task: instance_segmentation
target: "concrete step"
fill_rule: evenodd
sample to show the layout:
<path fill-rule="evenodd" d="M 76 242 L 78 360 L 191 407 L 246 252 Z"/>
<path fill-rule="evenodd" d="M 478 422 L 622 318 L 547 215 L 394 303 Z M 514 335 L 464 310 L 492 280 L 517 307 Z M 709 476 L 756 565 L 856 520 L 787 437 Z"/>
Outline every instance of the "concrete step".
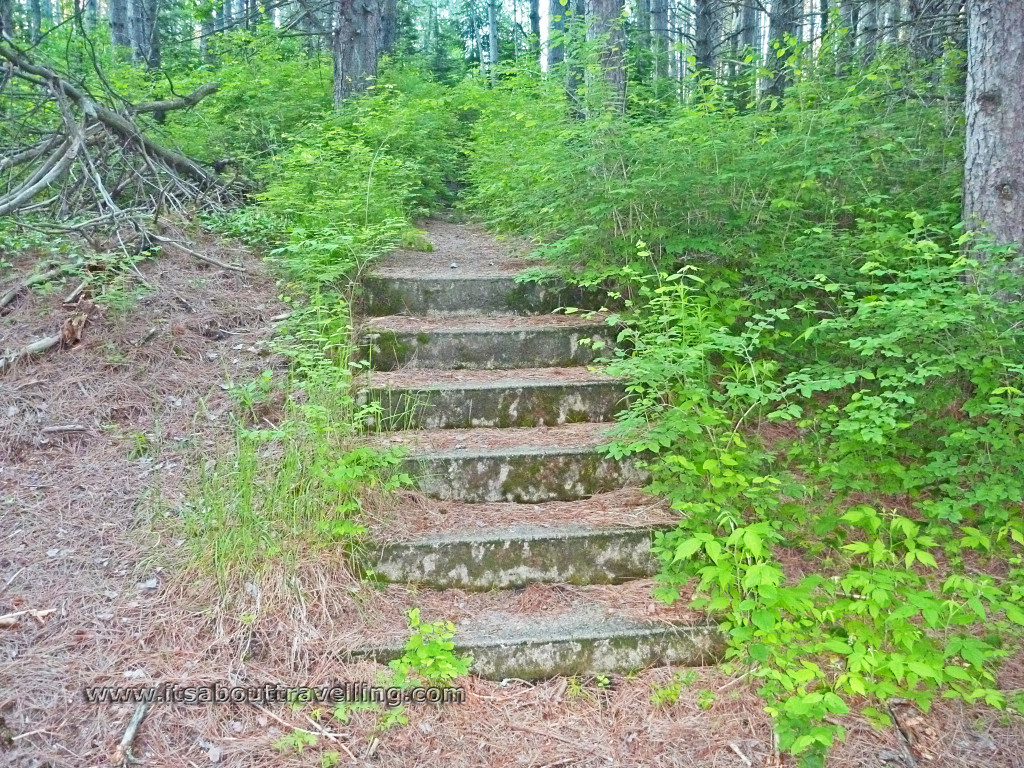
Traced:
<path fill-rule="evenodd" d="M 563 367 L 588 364 L 598 357 L 608 354 L 617 332 L 603 323 L 603 319 L 561 315 L 522 316 L 495 315 L 481 318 L 440 317 L 436 318 L 415 318 L 396 316 L 368 319 L 361 335 L 361 351 L 375 370 L 390 371 L 405 367 L 435 369 L 493 369 Z"/>
<path fill-rule="evenodd" d="M 611 527 L 519 525 L 479 532 L 431 535 L 383 546 L 371 566 L 375 575 L 384 581 L 420 584 L 440 589 L 452 588 L 475 590 L 515 588 L 540 581 L 583 585 L 614 583 L 655 575 L 659 564 L 650 551 L 654 530 L 643 527 Z"/>
<path fill-rule="evenodd" d="M 716 663 L 723 658 L 724 642 L 720 631 L 712 624 L 695 622 L 677 623 L 639 621 L 606 613 L 598 606 L 582 606 L 554 616 L 533 617 L 501 612 L 484 613 L 459 624 L 455 639 L 455 653 L 473 655 L 471 672 L 479 677 L 496 680 L 510 679 L 537 680 L 563 675 L 574 675 L 628 673 L 652 666 L 667 665 L 701 666 Z M 353 655 L 387 661 L 402 655 L 402 645 L 359 649 Z"/>
<path fill-rule="evenodd" d="M 385 444 L 409 446 L 410 452 L 404 462 L 404 469 L 415 477 L 418 488 L 428 496 L 471 502 L 501 502 L 532 503 L 583 498 L 632 485 L 642 485 L 648 477 L 632 461 L 609 459 L 598 447 L 609 441 L 605 434 L 608 425 L 583 423 L 549 428 L 446 430 L 401 433 L 402 437 L 392 434 Z"/>
<path fill-rule="evenodd" d="M 601 293 L 595 290 L 570 287 L 555 279 L 532 282 L 518 282 L 514 275 L 472 275 L 460 274 L 394 275 L 386 274 L 369 274 L 361 279 L 362 293 L 358 308 L 363 316 L 451 314 L 456 315 L 511 314 L 525 315 L 549 313 L 563 307 L 576 307 L 584 309 L 601 309 Z"/>
<path fill-rule="evenodd" d="M 382 410 L 378 423 L 394 428 L 437 429 L 480 427 L 518 427 L 549 426 L 586 421 L 595 422 L 612 420 L 625 402 L 625 387 L 619 380 L 600 372 L 578 367 L 530 369 L 510 371 L 432 371 L 426 375 L 421 371 L 402 371 L 374 374 L 364 378 L 359 395 L 360 403 L 378 402 Z"/>

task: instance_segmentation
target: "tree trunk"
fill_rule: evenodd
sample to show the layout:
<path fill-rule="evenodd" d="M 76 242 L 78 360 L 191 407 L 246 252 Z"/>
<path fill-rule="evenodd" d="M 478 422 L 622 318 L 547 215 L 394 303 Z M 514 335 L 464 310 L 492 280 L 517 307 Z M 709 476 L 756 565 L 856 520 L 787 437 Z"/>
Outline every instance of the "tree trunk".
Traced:
<path fill-rule="evenodd" d="M 579 85 L 583 78 L 583 66 L 581 60 L 582 53 L 580 45 L 584 36 L 587 20 L 585 0 L 568 0 L 566 26 L 566 48 L 565 52 L 566 70 L 566 93 L 569 106 L 569 114 L 576 119 L 583 119 L 586 114 L 580 99 L 579 90 Z"/>
<path fill-rule="evenodd" d="M 86 30 L 91 31 L 97 27 L 99 11 L 98 0 L 85 0 L 83 18 L 83 23 Z"/>
<path fill-rule="evenodd" d="M 144 62 L 151 68 L 159 68 L 161 61 L 161 50 L 158 17 L 159 0 L 127 0 L 128 12 L 128 29 L 134 57 L 137 61 Z"/>
<path fill-rule="evenodd" d="M 215 64 L 215 58 L 210 49 L 210 43 L 215 33 L 214 19 L 211 11 L 202 18 L 201 24 L 200 51 L 201 57 L 204 63 L 209 64 Z"/>
<path fill-rule="evenodd" d="M 28 18 L 29 36 L 30 42 L 34 45 L 38 43 L 41 39 L 42 13 L 41 5 L 39 0 L 28 0 Z"/>
<path fill-rule="evenodd" d="M 609 90 L 606 103 L 616 112 L 623 112 L 625 108 L 626 79 L 624 50 L 625 46 L 622 16 L 625 0 L 588 0 L 587 15 L 589 22 L 587 29 L 587 39 L 596 43 L 598 47 L 599 65 L 600 75 L 607 84 Z M 601 92 L 601 88 L 596 82 L 587 90 Z"/>
<path fill-rule="evenodd" d="M 547 59 L 549 71 L 564 60 L 564 50 L 563 37 L 566 29 L 565 16 L 568 6 L 563 6 L 560 0 L 549 0 L 548 21 L 548 38 Z"/>
<path fill-rule="evenodd" d="M 696 0 L 695 9 L 695 56 L 697 67 L 715 74 L 717 67 L 717 52 L 722 39 L 722 11 L 719 0 Z"/>
<path fill-rule="evenodd" d="M 13 20 L 13 4 L 14 0 L 0 0 L 0 41 L 5 37 L 9 37 L 13 40 L 16 36 Z"/>
<path fill-rule="evenodd" d="M 962 0 L 910 0 L 908 10 L 908 29 L 912 49 L 916 56 L 925 60 L 934 60 L 942 57 L 945 40 L 952 39 L 959 45 L 963 46 L 963 27 L 961 18 L 963 6 Z M 1006 0 L 1011 3 L 1016 0 Z"/>
<path fill-rule="evenodd" d="M 393 53 L 397 42 L 398 34 L 398 19 L 397 0 L 383 0 L 381 8 L 381 37 L 379 54 L 389 54 Z M 436 14 L 435 16 L 435 26 L 436 24 Z"/>
<path fill-rule="evenodd" d="M 893 44 L 897 44 L 900 40 L 902 32 L 903 18 L 903 0 L 890 0 L 889 9 L 889 27 L 887 33 L 887 40 Z"/>
<path fill-rule="evenodd" d="M 532 59 L 536 65 L 540 50 L 541 21 L 540 12 L 540 0 L 530 0 L 529 5 L 529 17 L 531 34 L 531 38 L 529 42 L 529 49 Z"/>
<path fill-rule="evenodd" d="M 668 77 L 669 71 L 669 47 L 668 43 L 669 33 L 668 0 L 651 0 L 651 5 L 653 45 L 652 53 L 653 53 L 655 77 L 661 79 Z"/>
<path fill-rule="evenodd" d="M 879 32 L 880 0 L 868 0 L 864 5 L 860 33 L 860 45 L 862 61 L 867 63 L 873 60 L 877 49 Z"/>
<path fill-rule="evenodd" d="M 640 80 L 645 80 L 649 77 L 651 70 L 651 0 L 636 0 L 635 10 L 636 14 L 636 24 L 635 37 L 637 74 Z"/>
<path fill-rule="evenodd" d="M 352 94 L 364 90 L 376 75 L 377 59 L 381 47 L 382 35 L 382 9 L 378 0 L 336 0 L 331 33 L 331 43 L 334 72 L 334 101 L 337 108 Z"/>
<path fill-rule="evenodd" d="M 108 18 L 110 26 L 111 41 L 114 47 L 131 47 L 131 41 L 127 16 L 128 12 L 128 0 L 108 0 Z"/>
<path fill-rule="evenodd" d="M 162 61 L 161 39 L 159 25 L 159 16 L 160 0 L 144 0 L 147 37 L 146 45 L 147 47 L 145 60 L 149 68 L 160 68 Z"/>
<path fill-rule="evenodd" d="M 488 12 L 488 40 L 489 44 L 488 53 L 488 69 L 492 86 L 497 83 L 498 40 L 497 0 L 488 0 L 487 10 Z"/>
<path fill-rule="evenodd" d="M 786 47 L 786 36 L 796 36 L 799 13 L 802 7 L 802 0 L 774 0 L 769 18 L 769 39 L 771 43 L 768 52 L 768 64 L 773 73 L 766 92 L 781 99 L 788 84 L 789 78 L 785 65 L 787 56 L 778 56 L 774 46 Z"/>
<path fill-rule="evenodd" d="M 745 3 L 742 8 L 740 24 L 740 43 L 743 48 L 754 49 L 755 61 L 760 61 L 760 37 L 759 33 L 760 15 L 759 8 L 752 3 Z"/>
<path fill-rule="evenodd" d="M 968 69 L 966 107 L 967 129 L 964 194 L 964 219 L 971 228 L 979 228 L 994 238 L 997 243 L 1024 246 L 1024 132 L 1024 27 L 1024 3 L 1001 0 L 968 0 Z"/>

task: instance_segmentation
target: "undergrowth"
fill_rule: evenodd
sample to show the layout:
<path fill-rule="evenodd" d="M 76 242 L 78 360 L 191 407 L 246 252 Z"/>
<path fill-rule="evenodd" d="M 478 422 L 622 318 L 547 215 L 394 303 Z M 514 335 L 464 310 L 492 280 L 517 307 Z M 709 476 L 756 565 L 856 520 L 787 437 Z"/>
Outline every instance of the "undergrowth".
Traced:
<path fill-rule="evenodd" d="M 196 557 L 215 569 L 222 581 L 241 579 L 273 562 L 294 563 L 314 547 L 341 546 L 355 554 L 365 529 L 362 520 L 364 499 L 410 482 L 399 470 L 397 452 L 368 446 L 361 437 L 369 425 L 380 423 L 379 405 L 357 403 L 352 379 L 363 367 L 350 321 L 359 270 L 396 243 L 417 239 L 410 221 L 447 201 L 446 183 L 458 159 L 459 126 L 441 88 L 398 69 L 340 113 L 311 111 L 304 120 L 293 123 L 257 170 L 263 186 L 255 205 L 208 221 L 215 228 L 265 248 L 280 277 L 280 295 L 293 309 L 279 327 L 273 350 L 288 361 L 285 373 L 268 371 L 257 381 L 231 383 L 239 414 L 233 450 L 204 470 L 186 520 Z M 230 76 L 229 88 L 252 88 L 243 77 Z"/>
<path fill-rule="evenodd" d="M 701 83 L 686 104 L 653 103 L 625 118 L 606 115 L 573 121 L 554 86 L 523 79 L 486 93 L 464 85 L 461 97 L 479 112 L 471 146 L 467 204 L 498 227 L 536 236 L 546 257 L 575 283 L 607 288 L 620 341 L 609 371 L 627 378 L 631 397 L 610 450 L 614 456 L 634 455 L 652 470 L 652 490 L 668 498 L 681 517 L 677 529 L 657 535 L 655 550 L 662 562 L 658 598 L 686 601 L 718 618 L 729 639 L 728 660 L 756 678 L 783 748 L 808 766 L 820 765 L 844 726 L 837 716 L 855 710 L 880 727 L 890 725 L 887 703 L 901 696 L 926 709 L 937 696 L 1006 705 L 996 677 L 1000 662 L 1017 652 L 1023 622 L 1024 374 L 1024 283 L 1005 252 L 977 244 L 958 224 L 963 135 L 956 82 L 945 71 L 915 72 L 893 55 L 838 78 L 826 52 L 816 61 L 801 61 L 802 77 L 774 109 L 751 108 L 714 83 Z M 927 92 L 943 98 L 907 98 Z"/>

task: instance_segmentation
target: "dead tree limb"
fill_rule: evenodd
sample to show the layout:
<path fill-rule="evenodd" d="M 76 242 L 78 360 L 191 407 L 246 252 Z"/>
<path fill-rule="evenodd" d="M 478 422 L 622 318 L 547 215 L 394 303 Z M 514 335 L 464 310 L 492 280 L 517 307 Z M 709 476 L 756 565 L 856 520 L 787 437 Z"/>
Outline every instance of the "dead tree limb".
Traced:
<path fill-rule="evenodd" d="M 19 362 L 45 352 L 51 349 L 61 343 L 63 337 L 62 333 L 50 336 L 41 338 L 7 355 L 0 358 L 0 374 L 4 374 L 12 367 Z"/>
<path fill-rule="evenodd" d="M 19 281 L 9 288 L 0 298 L 0 311 L 4 310 L 22 292 L 35 285 L 46 282 L 62 273 L 62 269 L 58 267 L 30 276 Z"/>
<path fill-rule="evenodd" d="M 219 89 L 219 82 L 205 84 L 188 95 L 173 99 L 138 103 L 130 107 L 130 111 L 134 114 L 170 111 L 193 107 L 201 100 Z"/>
<path fill-rule="evenodd" d="M 29 208 L 38 213 L 49 209 L 57 221 L 92 213 L 90 226 L 115 229 L 122 223 L 131 223 L 134 232 L 144 231 L 138 212 L 152 216 L 198 209 L 216 210 L 238 199 L 238 189 L 232 189 L 199 162 L 150 138 L 135 120 L 140 115 L 192 108 L 219 87 L 217 83 L 208 83 L 185 96 L 130 105 L 112 93 L 99 98 L 54 67 L 19 49 L 8 37 L 0 39 L 0 60 L 9 76 L 31 85 L 21 102 L 26 105 L 21 115 L 15 115 L 13 124 L 27 126 L 24 132 L 30 139 L 21 147 L 13 147 L 0 162 L 0 216 L 17 214 Z M 57 104 L 57 116 L 49 119 L 48 133 L 39 134 L 39 110 L 47 104 Z M 42 205 L 36 198 L 47 188 L 57 193 Z"/>

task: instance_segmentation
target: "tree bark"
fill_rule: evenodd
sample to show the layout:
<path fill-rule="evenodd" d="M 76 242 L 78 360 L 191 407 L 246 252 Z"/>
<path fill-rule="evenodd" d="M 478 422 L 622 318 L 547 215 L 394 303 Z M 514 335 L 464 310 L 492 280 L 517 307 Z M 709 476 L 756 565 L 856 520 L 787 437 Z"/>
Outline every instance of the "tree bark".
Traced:
<path fill-rule="evenodd" d="M 570 116 L 576 119 L 582 119 L 586 116 L 586 112 L 582 105 L 579 93 L 579 85 L 583 78 L 583 70 L 580 45 L 584 36 L 587 23 L 587 11 L 585 0 L 568 0 L 566 26 L 566 36 L 567 41 L 565 54 L 566 68 L 566 91 Z"/>
<path fill-rule="evenodd" d="M 960 0 L 910 0 L 908 8 L 908 25 L 911 47 L 916 56 L 924 60 L 935 60 L 943 55 L 943 46 L 946 40 L 953 39 L 958 43 L 962 42 L 962 31 L 961 15 L 963 4 Z"/>
<path fill-rule="evenodd" d="M 381 48 L 382 36 L 382 10 L 381 0 L 336 0 L 331 31 L 331 44 L 334 69 L 334 106 L 340 106 L 351 94 L 363 91 L 377 74 L 377 59 Z"/>
<path fill-rule="evenodd" d="M 798 17 L 802 6 L 801 0 L 777 0 L 773 3 L 769 19 L 769 39 L 771 43 L 768 53 L 768 64 L 773 73 L 766 91 L 774 96 L 781 98 L 789 82 L 789 76 L 785 66 L 786 56 L 778 57 L 772 47 L 776 44 L 781 47 L 786 46 L 786 37 L 791 36 L 795 37 L 797 33 Z"/>
<path fill-rule="evenodd" d="M 114 46 L 128 48 L 131 44 L 131 39 L 129 35 L 129 30 L 127 14 L 128 14 L 128 0 L 109 0 L 108 5 L 108 18 L 110 26 L 111 41 Z"/>
<path fill-rule="evenodd" d="M 968 69 L 966 107 L 967 129 L 964 194 L 964 219 L 970 227 L 982 229 L 999 244 L 1024 244 L 1024 92 L 1024 3 L 1001 0 L 968 0 Z"/>
<path fill-rule="evenodd" d="M 645 80 L 649 77 L 651 70 L 652 39 L 651 34 L 651 0 L 636 0 L 635 9 L 636 18 L 635 39 L 637 74 L 640 80 Z"/>
<path fill-rule="evenodd" d="M 722 11 L 719 0 L 696 0 L 695 7 L 695 56 L 697 67 L 715 74 L 717 67 L 717 52 L 722 39 Z"/>
<path fill-rule="evenodd" d="M 16 36 L 13 20 L 13 0 L 0 0 L 0 41 L 6 36 L 13 40 Z"/>
<path fill-rule="evenodd" d="M 85 28 L 90 31 L 94 29 L 98 25 L 99 7 L 98 0 L 85 0 L 84 9 L 83 20 Z"/>
<path fill-rule="evenodd" d="M 669 47 L 668 43 L 669 33 L 668 0 L 652 0 L 651 6 L 653 47 L 654 70 L 656 78 L 661 79 L 667 78 L 669 73 Z"/>
<path fill-rule="evenodd" d="M 529 50 L 532 58 L 536 65 L 540 50 L 541 21 L 540 12 L 540 0 L 530 0 L 529 5 L 529 12 L 530 30 L 531 38 L 529 42 Z"/>
<path fill-rule="evenodd" d="M 892 44 L 898 43 L 900 39 L 903 16 L 903 0 L 890 0 L 889 4 L 888 27 L 886 37 L 887 41 Z"/>
<path fill-rule="evenodd" d="M 488 0 L 487 8 L 488 16 L 488 69 L 492 86 L 497 83 L 498 41 L 497 0 Z"/>
<path fill-rule="evenodd" d="M 607 104 L 616 112 L 623 112 L 625 108 L 626 78 L 624 50 L 625 46 L 622 16 L 625 0 L 588 0 L 587 15 L 589 22 L 587 29 L 587 39 L 596 43 L 598 48 L 600 74 L 609 89 Z M 600 91 L 601 87 L 596 83 L 592 83 L 591 91 Z"/>
<path fill-rule="evenodd" d="M 563 37 L 566 29 L 565 16 L 568 6 L 563 6 L 560 0 L 549 0 L 548 13 L 548 39 L 547 54 L 548 70 L 553 68 L 564 60 L 564 50 Z"/>
<path fill-rule="evenodd" d="M 159 0 L 127 0 L 128 31 L 131 41 L 134 58 L 138 61 L 146 63 L 150 68 L 158 68 L 161 63 L 161 44 L 158 20 L 159 6 Z"/>
<path fill-rule="evenodd" d="M 863 7 L 863 11 L 860 35 L 859 39 L 862 61 L 866 64 L 873 59 L 877 50 L 880 19 L 880 0 L 867 0 Z"/>
<path fill-rule="evenodd" d="M 760 37 L 759 33 L 760 17 L 760 11 L 758 7 L 750 2 L 745 2 L 742 8 L 740 23 L 740 43 L 743 48 L 755 49 L 755 60 L 760 60 Z"/>
<path fill-rule="evenodd" d="M 398 36 L 398 23 L 397 0 L 384 0 L 381 7 L 381 31 L 380 54 L 390 54 L 394 51 Z M 436 14 L 435 16 L 435 27 L 436 25 Z"/>

